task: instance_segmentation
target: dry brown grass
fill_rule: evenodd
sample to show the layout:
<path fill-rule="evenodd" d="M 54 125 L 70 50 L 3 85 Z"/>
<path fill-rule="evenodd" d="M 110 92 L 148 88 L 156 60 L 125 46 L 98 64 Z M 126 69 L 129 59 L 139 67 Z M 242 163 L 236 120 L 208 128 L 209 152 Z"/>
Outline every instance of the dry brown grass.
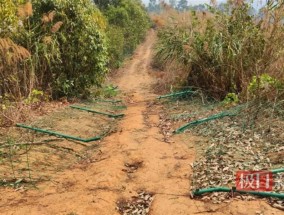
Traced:
<path fill-rule="evenodd" d="M 53 21 L 54 17 L 55 17 L 56 13 L 55 11 L 52 11 L 48 13 L 43 15 L 42 18 L 42 22 L 45 24 Z"/>
<path fill-rule="evenodd" d="M 56 23 L 52 26 L 51 31 L 52 33 L 56 33 L 61 27 L 63 24 L 63 23 L 64 22 L 60 21 Z"/>
<path fill-rule="evenodd" d="M 154 59 L 153 66 L 155 68 L 159 68 L 163 71 L 157 71 L 155 75 L 157 79 L 157 83 L 154 87 L 157 92 L 162 93 L 166 92 L 175 88 L 179 88 L 187 84 L 186 81 L 188 77 L 188 68 L 184 67 L 180 62 L 170 59 L 163 61 L 163 64 L 161 66 L 159 59 Z M 157 15 L 152 15 L 151 18 L 155 24 L 158 29 L 169 28 L 179 28 L 192 29 L 192 14 L 189 12 L 179 12 L 172 8 L 165 8 L 161 14 Z M 200 21 L 203 20 L 205 21 L 214 17 L 210 13 L 206 12 L 198 12 L 197 16 Z M 189 53 L 191 51 L 191 47 L 189 43 L 183 46 L 185 51 Z M 200 31 L 204 31 L 206 26 L 200 26 Z M 180 32 L 175 32 L 178 34 Z"/>
<path fill-rule="evenodd" d="M 193 28 L 192 27 L 192 21 L 193 19 L 192 14 L 190 11 L 180 12 L 172 8 L 165 8 L 161 14 L 152 14 L 151 17 L 152 21 L 155 23 L 158 28 L 169 27 L 181 27 L 189 29 Z M 198 19 L 202 24 L 201 26 L 200 24 L 200 30 L 204 30 L 206 26 L 206 22 L 211 19 L 215 17 L 214 16 L 213 14 L 209 12 L 202 12 L 196 11 L 196 16 Z"/>
<path fill-rule="evenodd" d="M 1 76 L 0 83 L 0 94 L 2 97 L 6 95 L 13 95 L 14 99 L 19 99 L 22 97 L 22 93 L 28 94 L 28 93 L 32 88 L 34 83 L 34 79 L 30 69 L 28 60 L 31 56 L 29 51 L 23 47 L 18 45 L 8 38 L 0 38 L 0 78 Z"/>
<path fill-rule="evenodd" d="M 31 2 L 26 2 L 28 3 L 19 6 L 18 9 L 18 16 L 22 19 L 26 19 L 31 16 L 33 15 L 33 10 Z"/>
<path fill-rule="evenodd" d="M 2 103 L 4 99 L 20 100 L 23 96 L 27 96 L 33 87 L 35 80 L 32 69 L 30 65 L 29 59 L 31 59 L 31 53 L 26 48 L 22 46 L 17 44 L 8 37 L 0 38 L 0 93 L 1 98 L 0 103 Z M 17 11 L 18 18 L 22 20 L 26 20 L 33 15 L 33 8 L 30 0 L 24 4 L 18 6 Z"/>
<path fill-rule="evenodd" d="M 280 4 L 278 8 L 271 9 L 263 11 L 264 16 L 260 18 L 249 17 L 247 20 L 244 15 L 247 9 L 241 1 L 231 5 L 235 12 L 231 14 L 221 14 L 212 12 L 178 12 L 172 9 L 166 9 L 164 13 L 152 17 L 159 30 L 158 34 L 159 40 L 157 47 L 157 53 L 154 65 L 169 73 L 177 73 L 177 75 L 171 74 L 165 76 L 164 82 L 169 83 L 169 77 L 173 77 L 178 76 L 182 79 L 186 78 L 187 80 L 176 80 L 178 86 L 183 83 L 208 91 L 214 98 L 223 99 L 229 93 L 233 92 L 239 94 L 244 98 L 253 76 L 259 76 L 265 73 L 274 78 L 280 80 L 284 80 L 283 38 L 284 34 L 283 20 L 284 12 L 284 5 Z"/>
<path fill-rule="evenodd" d="M 22 61 L 30 57 L 31 55 L 29 51 L 23 47 L 16 44 L 10 39 L 8 38 L 0 38 L 0 52 L 1 60 L 8 64 L 8 66 L 10 66 Z M 2 65 L 3 67 L 6 65 Z"/>
<path fill-rule="evenodd" d="M 156 92 L 160 94 L 165 93 L 174 89 L 175 88 L 183 87 L 183 86 L 187 84 L 183 81 L 187 80 L 187 73 L 184 72 L 184 67 L 176 63 L 171 62 L 173 63 L 168 63 L 164 65 L 163 64 L 163 69 L 162 71 L 158 70 L 154 73 L 157 80 L 157 83 L 155 83 L 154 88 Z M 155 65 L 152 66 L 155 67 Z"/>

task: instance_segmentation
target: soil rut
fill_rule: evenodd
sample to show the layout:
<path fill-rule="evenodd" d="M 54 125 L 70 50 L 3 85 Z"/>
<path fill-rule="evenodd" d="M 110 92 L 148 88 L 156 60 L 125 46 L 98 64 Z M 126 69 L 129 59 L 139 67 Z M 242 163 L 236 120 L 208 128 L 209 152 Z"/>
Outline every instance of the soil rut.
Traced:
<path fill-rule="evenodd" d="M 190 199 L 189 194 L 191 169 L 190 165 L 194 160 L 194 141 L 198 138 L 181 135 L 172 137 L 170 143 L 166 143 L 158 127 L 161 107 L 153 101 L 156 95 L 151 92 L 155 79 L 151 74 L 150 64 L 153 44 L 155 40 L 155 32 L 150 32 L 146 40 L 137 50 L 132 59 L 129 60 L 124 68 L 120 69 L 113 81 L 117 84 L 124 94 L 129 108 L 125 111 L 126 117 L 120 121 L 119 131 L 106 138 L 101 143 L 99 158 L 87 164 L 79 164 L 55 176 L 53 181 L 39 185 L 39 190 L 31 190 L 24 192 L 19 192 L 9 189 L 4 190 L 6 196 L 0 196 L 0 214 L 66 214 L 71 213 L 78 214 L 113 215 L 119 213 L 116 209 L 117 201 L 121 199 L 129 199 L 140 190 L 154 193 L 154 200 L 150 209 L 150 214 L 157 215 L 192 214 L 254 214 L 258 211 L 262 211 L 266 214 L 281 214 L 278 210 L 272 208 L 263 201 L 242 202 L 237 200 L 228 204 L 214 205 Z"/>

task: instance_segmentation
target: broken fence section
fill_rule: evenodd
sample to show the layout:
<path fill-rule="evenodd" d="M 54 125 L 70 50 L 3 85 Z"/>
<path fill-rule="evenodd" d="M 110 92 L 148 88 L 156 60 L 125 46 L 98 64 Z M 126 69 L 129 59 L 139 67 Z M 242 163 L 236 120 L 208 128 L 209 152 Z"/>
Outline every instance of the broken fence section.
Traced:
<path fill-rule="evenodd" d="M 124 116 L 124 114 L 113 114 L 101 112 L 94 110 L 93 110 L 89 108 L 79 106 L 71 105 L 70 107 L 74 109 L 76 109 L 89 112 L 101 115 L 107 116 L 111 118 L 120 118 Z"/>
<path fill-rule="evenodd" d="M 99 136 L 98 136 L 86 139 L 78 137 L 72 136 L 65 134 L 59 133 L 54 131 L 48 130 L 43 129 L 30 126 L 22 124 L 16 124 L 17 127 L 19 127 L 35 131 L 41 133 L 49 134 L 50 135 L 59 137 L 63 138 L 70 139 L 78 141 L 87 143 L 90 142 L 99 140 L 103 137 Z"/>

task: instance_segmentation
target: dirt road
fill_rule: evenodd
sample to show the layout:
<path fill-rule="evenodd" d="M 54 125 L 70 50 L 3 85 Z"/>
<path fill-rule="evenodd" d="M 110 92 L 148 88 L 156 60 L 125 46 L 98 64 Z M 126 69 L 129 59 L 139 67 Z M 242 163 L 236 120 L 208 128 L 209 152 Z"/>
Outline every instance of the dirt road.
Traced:
<path fill-rule="evenodd" d="M 100 144 L 100 153 L 93 156 L 100 157 L 93 162 L 75 165 L 71 168 L 55 175 L 54 180 L 39 185 L 39 189 L 21 192 L 10 189 L 1 190 L 0 205 L 0 214 L 30 214 L 47 215 L 51 214 L 106 215 L 118 214 L 116 208 L 118 200 L 129 199 L 141 190 L 155 194 L 149 213 L 153 215 L 200 214 L 255 214 L 260 211 L 264 214 L 282 214 L 277 209 L 273 209 L 263 201 L 256 201 L 246 202 L 234 200 L 233 202 L 221 205 L 213 205 L 190 199 L 189 194 L 191 169 L 190 165 L 194 160 L 194 142 L 198 137 L 174 136 L 169 143 L 163 141 L 163 137 L 158 126 L 161 107 L 153 102 L 156 95 L 152 94 L 152 86 L 155 82 L 150 65 L 152 49 L 155 39 L 155 33 L 150 31 L 145 42 L 139 47 L 134 55 L 117 74 L 113 81 L 122 90 L 129 108 L 125 111 L 126 117 L 120 121 L 118 132 L 106 137 Z"/>

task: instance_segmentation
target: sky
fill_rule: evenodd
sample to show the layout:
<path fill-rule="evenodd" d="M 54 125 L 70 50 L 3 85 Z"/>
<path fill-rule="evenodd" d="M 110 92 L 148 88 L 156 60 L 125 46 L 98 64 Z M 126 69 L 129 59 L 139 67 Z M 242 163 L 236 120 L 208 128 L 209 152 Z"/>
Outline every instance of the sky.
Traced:
<path fill-rule="evenodd" d="M 191 5 L 195 5 L 207 3 L 208 5 L 210 2 L 210 0 L 187 0 L 190 6 Z M 265 0 L 261 1 L 262 0 L 254 0 L 253 6 L 256 8 L 260 8 L 265 2 Z M 149 2 L 149 0 L 142 0 L 143 3 L 147 6 Z M 219 2 L 223 2 L 226 0 L 217 0 L 217 4 Z M 167 3 L 168 0 L 166 0 Z M 177 1 L 178 3 L 178 0 Z"/>
<path fill-rule="evenodd" d="M 202 4 L 206 3 L 210 3 L 210 0 L 188 0 L 189 4 L 191 5 Z M 150 0 L 142 0 L 145 5 L 148 5 L 149 1 Z"/>

